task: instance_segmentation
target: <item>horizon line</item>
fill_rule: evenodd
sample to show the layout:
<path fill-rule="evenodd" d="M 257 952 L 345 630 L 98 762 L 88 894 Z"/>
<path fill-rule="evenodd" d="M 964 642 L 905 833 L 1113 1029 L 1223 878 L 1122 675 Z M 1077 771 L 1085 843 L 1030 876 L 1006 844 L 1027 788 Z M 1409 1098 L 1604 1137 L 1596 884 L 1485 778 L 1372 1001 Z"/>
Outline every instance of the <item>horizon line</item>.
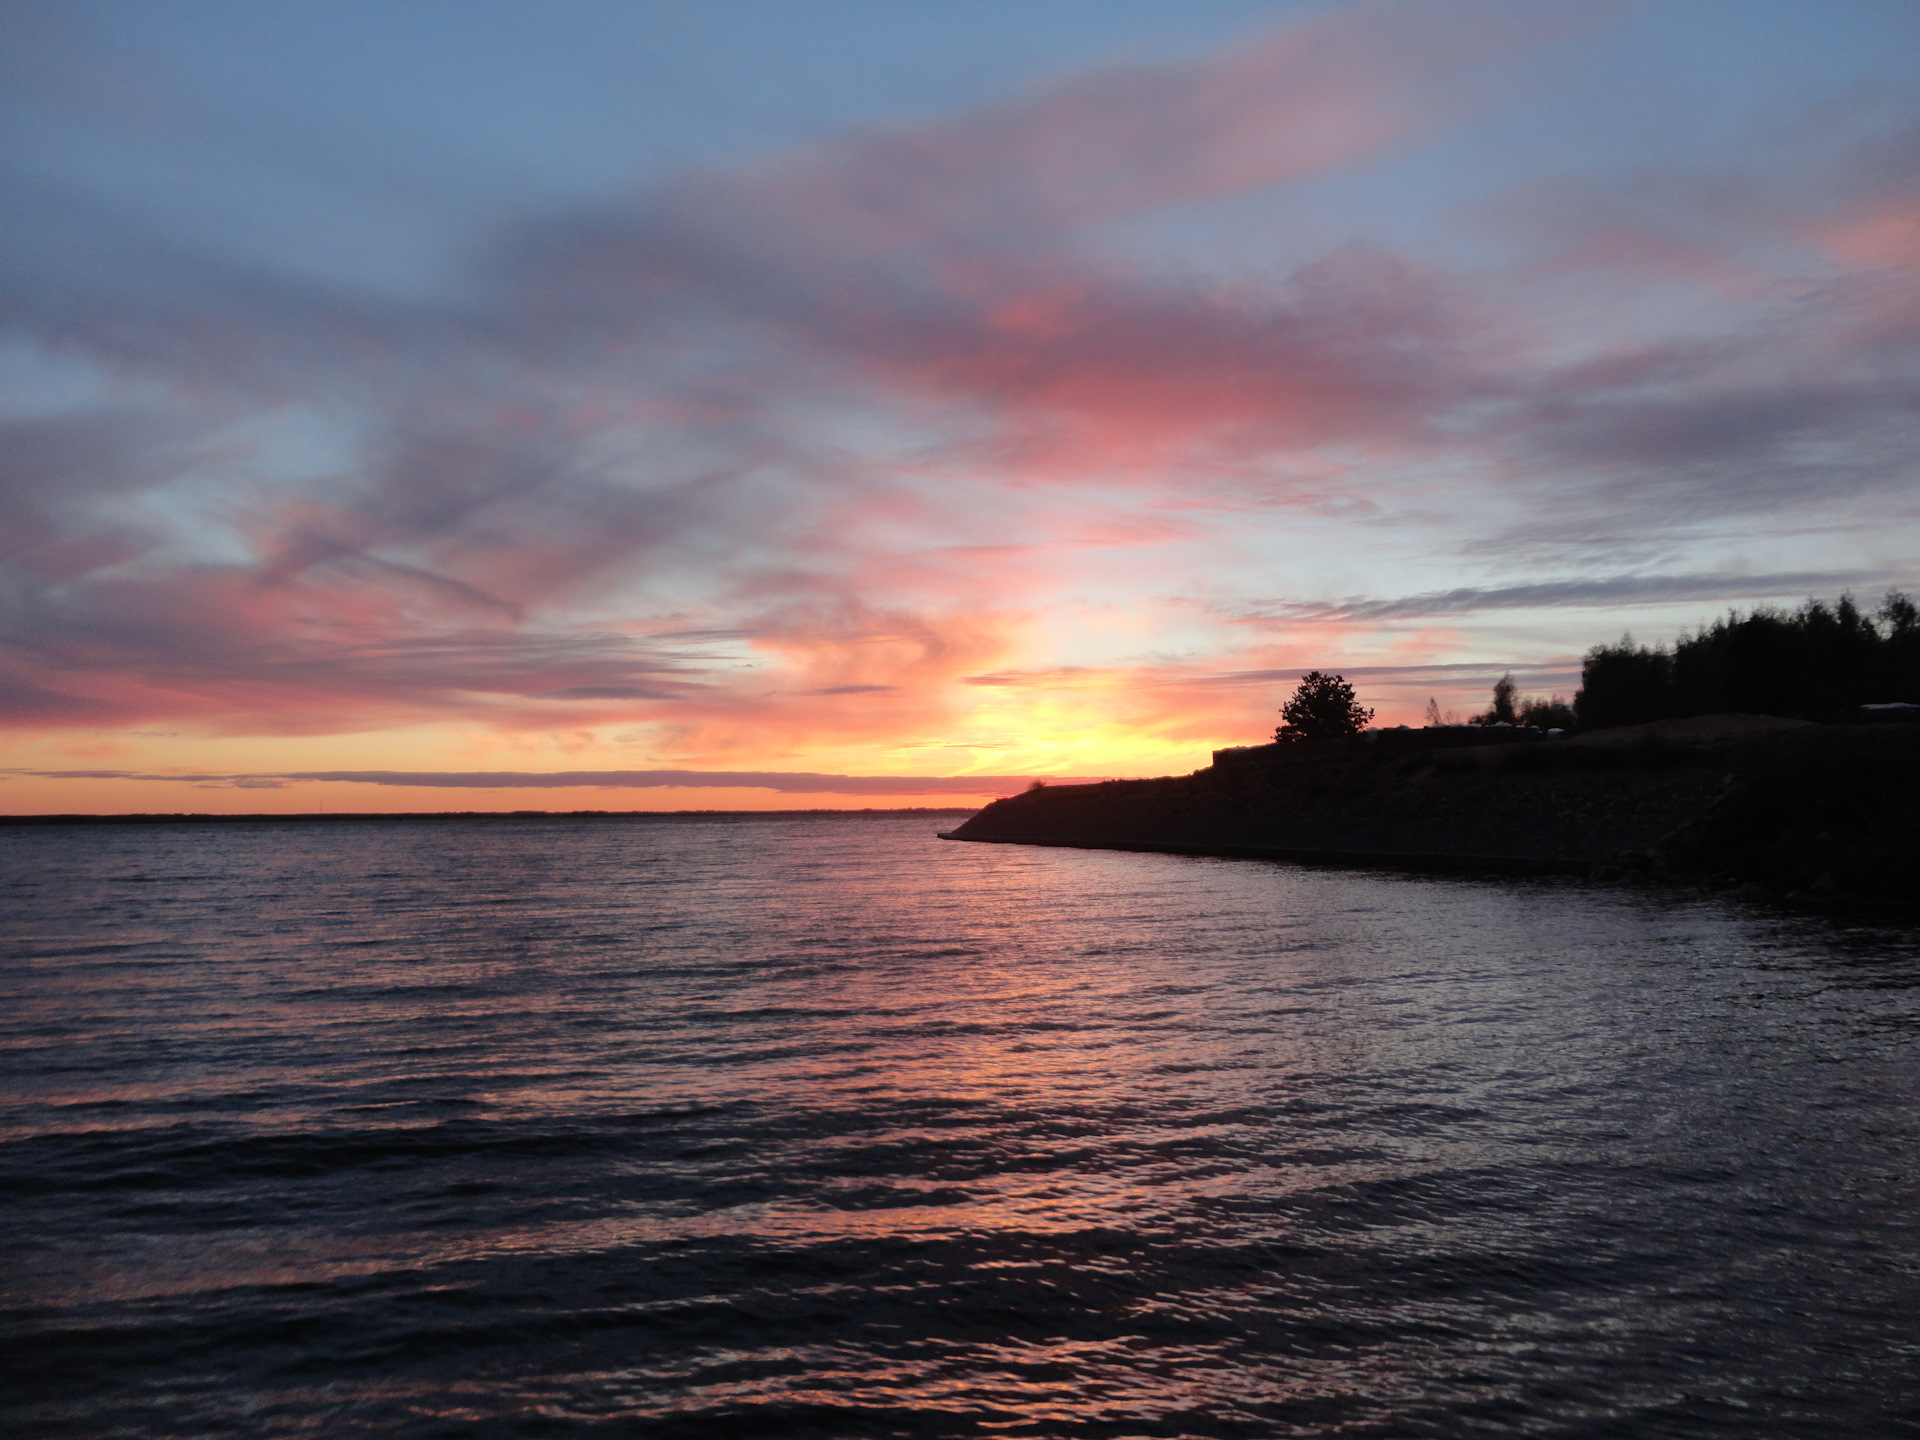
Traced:
<path fill-rule="evenodd" d="M 21 827 L 47 824 L 210 822 L 328 821 L 431 819 L 637 819 L 717 817 L 772 818 L 812 815 L 897 815 L 971 813 L 985 807 L 960 805 L 940 806 L 862 807 L 796 807 L 781 809 L 576 810 L 316 811 L 284 812 L 78 812 L 0 813 L 0 827 Z"/>

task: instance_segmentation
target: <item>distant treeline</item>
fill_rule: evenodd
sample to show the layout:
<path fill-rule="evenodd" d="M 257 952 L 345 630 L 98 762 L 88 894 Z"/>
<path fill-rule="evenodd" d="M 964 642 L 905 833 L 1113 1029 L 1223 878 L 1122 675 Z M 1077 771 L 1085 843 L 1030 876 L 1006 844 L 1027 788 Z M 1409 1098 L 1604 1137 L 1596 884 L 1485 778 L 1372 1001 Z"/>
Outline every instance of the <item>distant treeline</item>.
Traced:
<path fill-rule="evenodd" d="M 1864 704 L 1920 701 L 1920 611 L 1906 594 L 1895 591 L 1872 615 L 1862 614 L 1849 594 L 1832 605 L 1812 599 L 1793 612 L 1761 607 L 1748 615 L 1733 613 L 1694 635 L 1683 634 L 1674 647 L 1638 645 L 1630 635 L 1587 652 L 1574 708 L 1581 728 L 1605 728 L 1691 715 L 1742 712 L 1820 719 L 1850 717 Z"/>

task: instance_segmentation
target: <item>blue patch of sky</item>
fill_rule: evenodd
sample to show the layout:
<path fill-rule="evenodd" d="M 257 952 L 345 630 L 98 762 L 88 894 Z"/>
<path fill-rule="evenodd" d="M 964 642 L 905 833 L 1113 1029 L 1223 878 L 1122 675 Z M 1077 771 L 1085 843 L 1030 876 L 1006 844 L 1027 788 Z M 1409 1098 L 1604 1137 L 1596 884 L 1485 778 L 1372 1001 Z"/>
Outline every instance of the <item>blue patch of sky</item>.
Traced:
<path fill-rule="evenodd" d="M 7 168 L 116 212 L 174 245 L 354 286 L 451 298 L 490 225 L 512 215 L 645 187 L 683 169 L 734 162 L 867 124 L 931 117 L 1015 93 L 1023 86 L 1094 63 L 1199 55 L 1233 37 L 1322 7 L 1227 0 L 1056 0 L 1043 8 L 997 0 L 902 5 L 871 0 L 705 4 L 572 0 L 542 5 L 416 0 L 403 4 L 212 0 L 166 5 L 77 2 L 16 20 L 14 37 L 34 52 L 9 68 L 36 68 L 43 80 L 17 87 L 6 114 Z"/>
<path fill-rule="evenodd" d="M 1812 7 L 1797 0 L 1690 0 L 1635 7 L 1516 60 L 1479 108 L 1370 160 L 1252 192 L 1126 219 L 1102 230 L 1102 243 L 1135 259 L 1159 259 L 1204 276 L 1281 275 L 1345 244 L 1372 244 L 1462 271 L 1509 263 L 1535 237 L 1500 222 L 1499 206 L 1524 187 L 1543 181 L 1601 186 L 1633 183 L 1655 176 L 1779 175 L 1783 143 L 1796 147 L 1809 174 L 1853 134 L 1848 118 L 1857 110 L 1866 126 L 1885 123 L 1888 112 L 1920 101 L 1920 6 L 1905 0 L 1840 0 Z"/>

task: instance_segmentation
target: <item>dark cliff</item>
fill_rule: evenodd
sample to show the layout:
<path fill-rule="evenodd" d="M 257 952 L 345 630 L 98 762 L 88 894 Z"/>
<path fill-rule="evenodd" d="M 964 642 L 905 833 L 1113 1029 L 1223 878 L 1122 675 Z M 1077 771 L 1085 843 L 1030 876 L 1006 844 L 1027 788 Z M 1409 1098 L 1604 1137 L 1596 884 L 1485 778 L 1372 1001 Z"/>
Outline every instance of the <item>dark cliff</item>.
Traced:
<path fill-rule="evenodd" d="M 1428 750 L 1386 736 L 1325 746 L 1230 752 L 1191 776 L 1042 788 L 994 802 L 950 834 L 954 839 L 1251 854 L 1340 863 L 1563 871 L 1708 885 L 1763 887 L 1771 893 L 1846 894 L 1912 904 L 1920 874 L 1920 725 L 1879 728 L 1809 725 L 1750 716 L 1715 716 L 1598 732 L 1571 740 Z"/>

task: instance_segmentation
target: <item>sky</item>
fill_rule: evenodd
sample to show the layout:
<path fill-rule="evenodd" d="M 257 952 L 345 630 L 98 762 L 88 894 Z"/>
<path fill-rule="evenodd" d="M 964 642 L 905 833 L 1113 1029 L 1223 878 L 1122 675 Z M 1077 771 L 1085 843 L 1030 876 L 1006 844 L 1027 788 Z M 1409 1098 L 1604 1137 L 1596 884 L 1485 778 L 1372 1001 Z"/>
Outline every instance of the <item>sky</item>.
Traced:
<path fill-rule="evenodd" d="M 1663 641 L 1734 608 L 1920 588 L 1920 15 L 1910 0 L 1375 0 L 1336 4 L 1225 0 L 407 0 L 0 0 L 0 813 L 779 808 L 976 804 L 1030 780 L 1188 773 L 1220 746 L 1262 742 L 1303 670 L 1341 671 L 1385 725 L 1480 708 L 1503 672 L 1529 693 L 1571 695 L 1584 650 L 1622 634 Z"/>

